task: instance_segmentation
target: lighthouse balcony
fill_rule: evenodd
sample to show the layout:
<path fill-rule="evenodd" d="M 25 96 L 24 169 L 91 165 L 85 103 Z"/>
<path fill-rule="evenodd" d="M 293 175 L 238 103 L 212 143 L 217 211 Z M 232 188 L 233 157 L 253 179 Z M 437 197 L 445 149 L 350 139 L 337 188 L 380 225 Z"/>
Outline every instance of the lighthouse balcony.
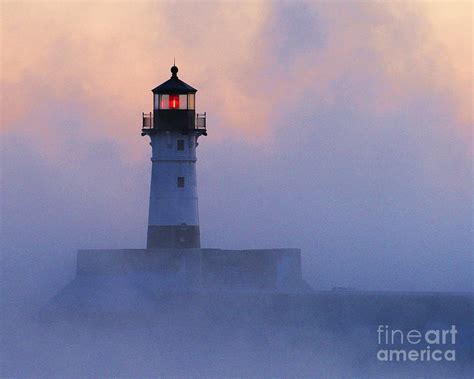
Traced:
<path fill-rule="evenodd" d="M 196 113 L 194 118 L 188 119 L 188 112 L 182 114 L 183 120 L 174 118 L 169 120 L 161 115 L 159 119 L 154 119 L 153 111 L 149 113 L 142 113 L 142 136 L 145 135 L 154 133 L 158 131 L 179 131 L 186 134 L 193 131 L 197 132 L 201 135 L 207 135 L 206 122 L 206 113 Z M 181 122 L 175 122 L 177 121 L 183 121 Z"/>
<path fill-rule="evenodd" d="M 203 114 L 196 113 L 195 128 L 195 129 L 200 130 L 206 131 L 206 112 L 202 113 Z"/>

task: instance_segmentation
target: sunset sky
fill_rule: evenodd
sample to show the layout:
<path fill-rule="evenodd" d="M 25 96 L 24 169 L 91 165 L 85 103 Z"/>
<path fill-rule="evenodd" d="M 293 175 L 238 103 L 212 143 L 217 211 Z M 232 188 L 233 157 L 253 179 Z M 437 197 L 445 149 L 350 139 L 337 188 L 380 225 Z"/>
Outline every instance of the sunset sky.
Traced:
<path fill-rule="evenodd" d="M 198 153 L 199 201 L 202 245 L 206 247 L 237 248 L 301 247 L 306 280 L 318 290 L 342 285 L 365 289 L 458 291 L 472 289 L 472 5 L 471 1 L 421 2 L 118 2 L 5 2 L 1 2 L 1 150 L 2 252 L 7 266 L 35 276 L 39 271 L 72 270 L 76 248 L 143 248 L 145 243 L 151 162 L 149 140 L 140 136 L 141 112 L 152 111 L 152 88 L 169 78 L 174 56 L 182 79 L 197 89 L 197 111 L 207 112 L 209 136 L 201 138 Z"/>

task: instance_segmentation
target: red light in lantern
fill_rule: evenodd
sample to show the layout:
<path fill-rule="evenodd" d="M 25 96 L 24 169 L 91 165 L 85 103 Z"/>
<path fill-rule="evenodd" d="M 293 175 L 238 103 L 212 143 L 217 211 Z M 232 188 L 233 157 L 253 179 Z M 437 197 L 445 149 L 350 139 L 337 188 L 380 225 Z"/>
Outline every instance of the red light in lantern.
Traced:
<path fill-rule="evenodd" d="M 179 95 L 169 95 L 169 109 L 179 109 Z"/>

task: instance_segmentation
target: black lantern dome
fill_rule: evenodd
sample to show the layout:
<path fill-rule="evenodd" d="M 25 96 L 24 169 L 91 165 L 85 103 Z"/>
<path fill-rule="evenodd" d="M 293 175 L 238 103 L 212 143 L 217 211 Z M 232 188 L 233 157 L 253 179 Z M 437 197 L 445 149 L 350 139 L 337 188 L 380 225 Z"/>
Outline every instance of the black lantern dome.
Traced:
<path fill-rule="evenodd" d="M 170 79 L 153 89 L 152 92 L 156 94 L 194 94 L 198 91 L 191 86 L 179 79 L 177 75 L 178 71 L 179 71 L 177 66 L 173 65 L 171 68 L 172 75 Z"/>

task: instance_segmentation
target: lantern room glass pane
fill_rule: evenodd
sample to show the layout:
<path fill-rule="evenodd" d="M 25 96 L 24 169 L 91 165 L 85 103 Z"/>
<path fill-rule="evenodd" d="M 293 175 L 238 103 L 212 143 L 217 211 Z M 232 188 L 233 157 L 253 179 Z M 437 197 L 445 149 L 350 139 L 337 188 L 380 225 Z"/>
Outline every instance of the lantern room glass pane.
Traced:
<path fill-rule="evenodd" d="M 187 110 L 187 95 L 185 94 L 183 95 L 179 95 L 179 109 Z"/>
<path fill-rule="evenodd" d="M 179 95 L 169 95 L 169 109 L 179 109 Z"/>
<path fill-rule="evenodd" d="M 195 109 L 195 95 L 193 94 L 188 94 L 188 109 L 193 110 Z"/>
<path fill-rule="evenodd" d="M 169 109 L 169 95 L 160 95 L 160 102 L 159 109 Z"/>

